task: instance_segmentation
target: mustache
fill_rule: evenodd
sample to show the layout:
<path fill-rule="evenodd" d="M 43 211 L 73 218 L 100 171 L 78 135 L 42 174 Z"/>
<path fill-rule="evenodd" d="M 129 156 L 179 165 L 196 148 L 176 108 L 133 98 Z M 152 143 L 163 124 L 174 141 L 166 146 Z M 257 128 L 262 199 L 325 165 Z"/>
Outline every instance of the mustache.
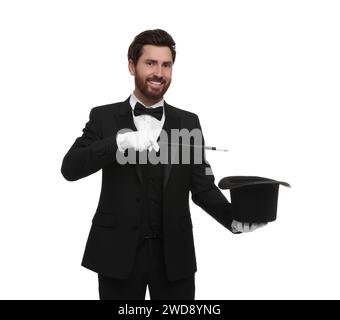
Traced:
<path fill-rule="evenodd" d="M 162 77 L 160 78 L 155 76 L 151 78 L 146 79 L 148 80 L 146 81 L 152 81 L 164 83 L 167 81 Z"/>

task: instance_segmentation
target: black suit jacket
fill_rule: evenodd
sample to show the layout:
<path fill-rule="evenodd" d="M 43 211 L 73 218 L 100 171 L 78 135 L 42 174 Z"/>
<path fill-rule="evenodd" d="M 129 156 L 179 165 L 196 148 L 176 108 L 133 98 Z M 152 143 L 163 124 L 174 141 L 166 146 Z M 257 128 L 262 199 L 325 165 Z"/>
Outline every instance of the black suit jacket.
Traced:
<path fill-rule="evenodd" d="M 73 181 L 83 178 L 102 169 L 102 185 L 100 197 L 97 209 L 93 218 L 82 262 L 82 266 L 110 277 L 124 279 L 128 278 L 133 266 L 136 250 L 141 212 L 142 177 L 140 164 L 131 164 L 121 165 L 116 159 L 117 146 L 116 141 L 116 135 L 119 130 L 125 128 L 137 130 L 134 124 L 129 99 L 123 102 L 96 107 L 91 110 L 89 120 L 83 130 L 82 136 L 78 137 L 65 156 L 63 160 L 61 171 L 66 180 Z M 191 275 L 197 271 L 191 217 L 189 207 L 189 190 L 193 201 L 220 223 L 231 231 L 231 205 L 215 184 L 213 175 L 206 175 L 206 169 L 210 167 L 208 162 L 204 161 L 200 164 L 164 164 L 163 211 L 164 255 L 167 275 L 169 280 L 177 280 Z M 193 113 L 179 109 L 165 103 L 164 107 L 165 117 L 164 129 L 169 133 L 171 129 L 201 129 L 198 116 Z"/>

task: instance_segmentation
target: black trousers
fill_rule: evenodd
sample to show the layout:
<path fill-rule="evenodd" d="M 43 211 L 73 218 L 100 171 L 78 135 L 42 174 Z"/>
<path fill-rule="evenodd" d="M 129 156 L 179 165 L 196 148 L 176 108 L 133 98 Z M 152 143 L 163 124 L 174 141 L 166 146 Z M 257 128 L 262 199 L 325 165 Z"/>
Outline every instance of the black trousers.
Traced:
<path fill-rule="evenodd" d="M 162 240 L 158 238 L 149 238 L 144 240 L 137 249 L 135 263 L 131 275 L 127 280 L 115 279 L 99 274 L 98 273 L 99 289 L 99 294 L 100 300 L 145 300 L 146 288 L 148 285 L 150 296 L 150 300 L 194 300 L 195 290 L 195 274 L 187 278 L 174 281 L 169 281 L 166 276 Z"/>

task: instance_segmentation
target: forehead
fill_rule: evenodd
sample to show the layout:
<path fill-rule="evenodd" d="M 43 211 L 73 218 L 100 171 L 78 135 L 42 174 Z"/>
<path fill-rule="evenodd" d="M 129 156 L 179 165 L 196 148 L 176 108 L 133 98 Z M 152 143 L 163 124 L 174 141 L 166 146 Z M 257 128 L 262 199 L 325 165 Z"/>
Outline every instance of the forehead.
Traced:
<path fill-rule="evenodd" d="M 164 46 L 144 45 L 142 51 L 141 57 L 139 58 L 146 59 L 150 59 L 160 61 L 171 61 L 172 63 L 172 56 L 170 48 L 165 46 Z"/>

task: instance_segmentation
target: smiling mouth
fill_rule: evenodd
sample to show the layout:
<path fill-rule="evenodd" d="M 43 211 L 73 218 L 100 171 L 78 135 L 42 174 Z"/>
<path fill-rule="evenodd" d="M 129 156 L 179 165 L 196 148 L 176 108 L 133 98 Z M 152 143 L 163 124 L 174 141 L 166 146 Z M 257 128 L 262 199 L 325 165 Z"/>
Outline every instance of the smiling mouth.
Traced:
<path fill-rule="evenodd" d="M 162 82 L 158 81 L 154 81 L 148 80 L 147 82 L 151 84 L 152 86 L 159 87 L 163 85 L 163 82 L 161 81 Z"/>

